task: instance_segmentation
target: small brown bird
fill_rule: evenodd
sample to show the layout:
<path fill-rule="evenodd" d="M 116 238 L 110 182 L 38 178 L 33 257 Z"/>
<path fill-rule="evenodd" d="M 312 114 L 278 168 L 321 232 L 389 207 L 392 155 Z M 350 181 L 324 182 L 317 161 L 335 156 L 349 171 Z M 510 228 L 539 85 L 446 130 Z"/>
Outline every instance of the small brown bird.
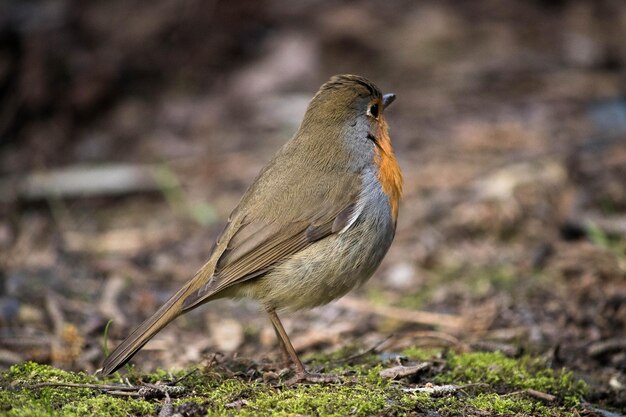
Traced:
<path fill-rule="evenodd" d="M 328 379 L 321 375 L 308 374 L 275 312 L 282 309 L 297 310 L 323 305 L 344 295 L 350 290 L 369 279 L 381 262 L 393 240 L 402 188 L 402 176 L 392 149 L 384 112 L 395 99 L 395 94 L 384 94 L 370 81 L 357 75 L 336 75 L 324 84 L 310 102 L 301 125 L 293 138 L 284 145 L 254 181 L 230 216 L 227 225 L 215 244 L 209 259 L 188 283 L 176 293 L 154 314 L 133 331 L 104 361 L 102 373 L 108 375 L 122 366 L 159 331 L 176 317 L 209 301 L 221 298 L 251 298 L 257 300 L 268 313 L 283 349 L 297 367 L 294 381 L 320 382 Z"/>

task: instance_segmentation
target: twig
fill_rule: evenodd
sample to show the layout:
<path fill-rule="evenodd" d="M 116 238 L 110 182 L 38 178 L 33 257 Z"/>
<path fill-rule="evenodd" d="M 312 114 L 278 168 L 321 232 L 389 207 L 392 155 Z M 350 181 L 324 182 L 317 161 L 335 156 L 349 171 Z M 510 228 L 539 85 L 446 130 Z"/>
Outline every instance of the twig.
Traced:
<path fill-rule="evenodd" d="M 475 383 L 467 384 L 459 386 L 455 385 L 446 385 L 436 386 L 430 383 L 426 383 L 424 387 L 407 388 L 403 388 L 403 392 L 421 392 L 430 393 L 431 395 L 438 396 L 453 394 L 459 391 L 463 391 L 467 388 L 479 386 L 489 386 L 485 383 Z"/>
<path fill-rule="evenodd" d="M 487 339 L 504 341 L 508 341 L 516 339 L 523 337 L 527 337 L 529 330 L 528 326 L 519 326 L 517 327 L 513 327 L 493 329 L 488 331 L 484 334 L 482 336 L 483 339 Z"/>
<path fill-rule="evenodd" d="M 401 365 L 386 369 L 380 371 L 379 376 L 383 378 L 390 379 L 396 379 L 400 378 L 414 375 L 426 369 L 430 368 L 432 364 L 429 362 L 425 362 L 412 366 L 405 366 Z"/>
<path fill-rule="evenodd" d="M 401 389 L 405 392 L 423 392 L 428 393 L 434 395 L 446 395 L 456 393 L 461 387 L 454 385 L 446 385 L 436 386 L 431 384 L 427 384 L 427 385 L 423 387 L 405 388 Z"/>
<path fill-rule="evenodd" d="M 117 301 L 118 301 L 119 296 L 123 291 L 125 287 L 125 281 L 119 275 L 115 275 L 106 280 L 100 301 L 98 304 L 99 309 L 103 316 L 111 318 L 115 321 L 117 325 L 124 327 L 127 322 L 124 315 L 121 310 Z"/>
<path fill-rule="evenodd" d="M 557 399 L 554 395 L 535 390 L 530 388 L 524 390 L 512 392 L 510 393 L 501 395 L 501 397 L 506 397 L 523 394 L 543 401 L 549 402 L 553 402 Z"/>
<path fill-rule="evenodd" d="M 444 332 L 434 331 L 418 331 L 409 333 L 403 335 L 404 339 L 408 338 L 413 339 L 419 338 L 428 339 L 434 339 L 445 342 L 446 345 L 452 345 L 463 351 L 469 351 L 470 349 L 468 345 L 462 342 L 457 338 L 450 334 Z M 436 345 L 433 342 L 430 346 Z M 410 344 L 414 345 L 415 341 Z"/>
<path fill-rule="evenodd" d="M 115 396 L 119 396 L 137 398 L 141 398 L 144 396 L 138 392 L 115 391 L 105 391 L 106 394 Z"/>
<path fill-rule="evenodd" d="M 435 313 L 388 306 L 375 305 L 369 301 L 349 297 L 345 297 L 338 301 L 336 305 L 347 309 L 379 315 L 395 319 L 401 321 L 410 322 L 440 327 L 453 331 L 459 331 L 465 327 L 466 321 L 463 317 L 456 315 Z"/>
<path fill-rule="evenodd" d="M 479 342 L 472 343 L 471 346 L 474 350 L 486 351 L 491 352 L 500 352 L 509 357 L 515 357 L 519 355 L 521 351 L 520 347 L 510 344 L 501 343 L 489 341 L 477 341 Z"/>
<path fill-rule="evenodd" d="M 340 339 L 340 335 L 342 334 L 354 332 L 355 327 L 358 325 L 355 321 L 347 321 L 345 322 L 337 323 L 334 325 L 321 330 L 322 329 L 312 329 L 303 335 L 293 339 L 292 342 L 296 350 L 303 351 L 308 349 L 316 345 L 319 345 L 325 343 L 336 343 Z"/>
<path fill-rule="evenodd" d="M 173 416 L 174 412 L 174 409 L 172 405 L 171 400 L 168 393 L 166 391 L 166 396 L 165 401 L 158 415 L 158 417 L 169 417 Z"/>
<path fill-rule="evenodd" d="M 17 353 L 6 349 L 0 349 L 0 364 L 6 364 L 10 365 L 24 361 L 23 357 Z"/>
<path fill-rule="evenodd" d="M 88 384 L 78 383 L 46 382 L 26 386 L 29 388 L 33 388 L 33 389 L 45 387 L 62 387 L 81 388 L 85 388 L 103 390 L 135 391 L 140 387 L 132 386 L 115 385 L 99 384 Z"/>
<path fill-rule="evenodd" d="M 363 357 L 369 354 L 374 352 L 382 345 L 393 337 L 393 335 L 389 335 L 384 339 L 376 343 L 369 348 L 361 352 L 352 355 L 346 358 L 339 359 L 334 363 L 347 363 Z"/>
<path fill-rule="evenodd" d="M 198 368 L 196 368 L 188 372 L 184 375 L 176 379 L 169 384 L 170 385 L 176 385 L 187 378 L 192 375 L 198 371 Z"/>
<path fill-rule="evenodd" d="M 626 338 L 613 338 L 611 339 L 605 340 L 594 343 L 588 347 L 587 352 L 589 355 L 594 357 L 601 356 L 607 353 L 612 352 L 623 350 L 626 350 Z"/>
<path fill-rule="evenodd" d="M 46 309 L 47 310 L 54 329 L 54 336 L 50 341 L 50 348 L 53 365 L 60 367 L 62 366 L 61 361 L 63 349 L 63 330 L 66 322 L 62 310 L 56 297 L 50 290 L 46 295 L 45 301 Z"/>
<path fill-rule="evenodd" d="M 607 234 L 626 235 L 626 216 L 620 215 L 614 215 L 610 216 L 605 214 L 601 214 L 589 211 L 583 211 L 585 212 L 575 213 L 576 217 L 568 219 L 568 223 L 574 227 L 589 233 L 589 229 L 595 226 Z"/>
<path fill-rule="evenodd" d="M 170 385 L 148 384 L 144 384 L 140 386 L 134 386 L 99 384 L 51 382 L 45 382 L 26 386 L 28 388 L 34 389 L 46 387 L 58 387 L 79 388 L 94 389 L 102 391 L 110 395 L 144 398 L 161 398 L 170 394 L 177 395 L 182 394 L 186 388 Z M 186 376 L 190 375 L 190 372 Z"/>
<path fill-rule="evenodd" d="M 56 296 L 52 292 L 48 292 L 45 299 L 46 305 L 46 310 L 47 310 L 53 325 L 55 335 L 57 339 L 60 339 L 62 336 L 64 326 L 66 322 L 62 311 Z"/>
<path fill-rule="evenodd" d="M 18 177 L 0 178 L 0 201 L 9 202 L 19 199 L 32 200 L 46 199 L 51 197 L 59 198 L 109 195 L 120 195 L 136 192 L 157 191 L 161 188 L 155 178 L 155 167 L 148 165 L 116 164 L 94 166 L 75 166 L 42 172 L 34 172 Z"/>

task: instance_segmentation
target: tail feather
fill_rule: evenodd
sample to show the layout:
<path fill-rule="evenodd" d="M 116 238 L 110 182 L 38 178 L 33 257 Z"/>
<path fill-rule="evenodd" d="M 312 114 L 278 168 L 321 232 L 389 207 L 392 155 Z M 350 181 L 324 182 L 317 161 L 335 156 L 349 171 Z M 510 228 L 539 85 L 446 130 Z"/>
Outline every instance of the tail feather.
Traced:
<path fill-rule="evenodd" d="M 204 275 L 201 270 L 192 280 L 175 294 L 155 313 L 134 330 L 121 344 L 117 346 L 105 360 L 101 372 L 105 376 L 114 372 L 128 362 L 152 337 L 183 312 L 183 304 L 186 298 L 199 288 L 199 282 L 203 282 Z"/>

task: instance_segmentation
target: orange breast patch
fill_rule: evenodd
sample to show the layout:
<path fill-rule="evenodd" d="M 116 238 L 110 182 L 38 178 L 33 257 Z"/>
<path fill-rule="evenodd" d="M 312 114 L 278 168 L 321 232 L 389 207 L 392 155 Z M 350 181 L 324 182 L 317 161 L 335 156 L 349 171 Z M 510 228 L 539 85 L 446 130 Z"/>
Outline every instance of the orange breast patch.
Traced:
<path fill-rule="evenodd" d="M 397 220 L 399 201 L 402 194 L 403 181 L 401 172 L 397 161 L 393 151 L 386 121 L 381 117 L 379 124 L 379 131 L 377 137 L 377 142 L 375 163 L 378 167 L 378 177 L 384 193 L 388 196 L 392 212 L 394 222 Z"/>

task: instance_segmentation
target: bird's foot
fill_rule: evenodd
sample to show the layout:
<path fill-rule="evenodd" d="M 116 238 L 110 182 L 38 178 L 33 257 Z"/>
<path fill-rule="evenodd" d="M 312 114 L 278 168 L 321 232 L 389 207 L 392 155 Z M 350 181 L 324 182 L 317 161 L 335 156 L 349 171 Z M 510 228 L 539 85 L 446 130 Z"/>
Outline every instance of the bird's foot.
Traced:
<path fill-rule="evenodd" d="M 342 380 L 336 375 L 330 374 L 322 374 L 303 372 L 305 373 L 296 373 L 296 375 L 284 383 L 287 385 L 295 385 L 303 383 L 322 384 L 334 383 L 338 383 Z"/>

